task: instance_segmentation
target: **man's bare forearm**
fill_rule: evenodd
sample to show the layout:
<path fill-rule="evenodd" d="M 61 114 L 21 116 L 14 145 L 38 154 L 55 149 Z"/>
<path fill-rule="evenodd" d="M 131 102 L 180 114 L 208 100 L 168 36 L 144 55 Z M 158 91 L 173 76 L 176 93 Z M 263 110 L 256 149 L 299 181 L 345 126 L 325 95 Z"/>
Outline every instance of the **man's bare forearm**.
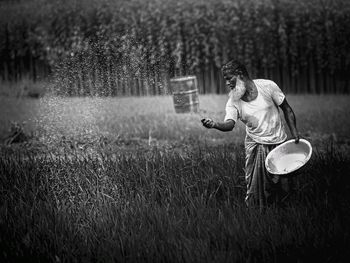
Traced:
<path fill-rule="evenodd" d="M 300 138 L 299 133 L 296 126 L 296 120 L 294 112 L 290 106 L 289 105 L 286 99 L 284 99 L 280 106 L 284 114 L 285 119 L 290 131 L 292 135 L 295 139 L 295 142 L 298 143 Z"/>
<path fill-rule="evenodd" d="M 295 115 L 292 109 L 290 108 L 284 112 L 285 117 L 286 121 L 287 124 L 290 130 L 293 137 L 295 138 L 300 135 L 299 134 L 296 125 L 296 120 Z"/>
<path fill-rule="evenodd" d="M 229 121 L 221 122 L 214 122 L 213 128 L 214 128 L 221 131 L 225 132 L 232 131 L 235 125 L 235 122 L 232 120 L 227 120 Z"/>

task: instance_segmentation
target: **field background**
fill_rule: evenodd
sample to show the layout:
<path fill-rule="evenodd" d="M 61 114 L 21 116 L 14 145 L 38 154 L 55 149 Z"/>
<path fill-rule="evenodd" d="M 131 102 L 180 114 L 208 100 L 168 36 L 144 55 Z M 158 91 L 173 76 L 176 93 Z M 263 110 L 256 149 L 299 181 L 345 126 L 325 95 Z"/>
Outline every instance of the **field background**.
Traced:
<path fill-rule="evenodd" d="M 46 96 L 39 99 L 32 98 L 0 97 L 0 109 L 2 113 L 0 133 L 3 139 L 10 134 L 11 122 L 17 122 L 23 127 L 24 132 L 38 138 L 49 140 L 53 135 L 53 141 L 62 136 L 75 138 L 79 136 L 103 136 L 128 140 L 153 140 L 157 142 L 168 142 L 191 138 L 202 141 L 218 140 L 223 143 L 240 142 L 244 139 L 245 131 L 243 124 L 239 122 L 232 133 L 223 133 L 216 130 L 207 130 L 202 127 L 200 119 L 204 117 L 211 117 L 219 121 L 223 119 L 225 112 L 225 105 L 228 99 L 228 95 L 200 95 L 199 113 L 179 114 L 175 113 L 173 100 L 172 96 L 133 97 L 112 98 L 100 97 L 71 98 L 67 97 Z M 310 139 L 323 139 L 328 136 L 342 143 L 346 143 L 349 137 L 350 121 L 348 117 L 349 111 L 346 107 L 350 97 L 346 95 L 287 95 L 288 100 L 295 112 L 300 130 L 303 136 Z"/>

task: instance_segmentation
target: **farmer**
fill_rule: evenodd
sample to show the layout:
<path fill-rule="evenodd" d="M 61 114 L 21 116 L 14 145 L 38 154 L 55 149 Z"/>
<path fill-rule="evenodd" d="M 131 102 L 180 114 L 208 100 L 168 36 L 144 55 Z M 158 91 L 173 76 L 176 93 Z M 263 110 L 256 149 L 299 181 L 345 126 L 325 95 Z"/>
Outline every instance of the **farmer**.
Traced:
<path fill-rule="evenodd" d="M 223 122 L 216 122 L 209 118 L 205 118 L 201 120 L 203 124 L 206 128 L 214 128 L 224 132 L 233 130 L 238 119 L 242 121 L 246 126 L 245 149 L 245 177 L 247 185 L 247 190 L 245 201 L 248 207 L 255 206 L 262 208 L 266 206 L 280 201 L 287 194 L 288 184 L 287 179 L 267 173 L 264 163 L 269 151 L 286 140 L 287 135 L 278 106 L 282 109 L 287 124 L 293 137 L 295 138 L 295 143 L 299 143 L 299 134 L 297 129 L 295 116 L 293 111 L 280 88 L 272 80 L 258 79 L 251 80 L 245 66 L 239 62 L 232 60 L 222 66 L 222 71 L 229 93 L 229 98 L 226 105 L 226 114 Z"/>

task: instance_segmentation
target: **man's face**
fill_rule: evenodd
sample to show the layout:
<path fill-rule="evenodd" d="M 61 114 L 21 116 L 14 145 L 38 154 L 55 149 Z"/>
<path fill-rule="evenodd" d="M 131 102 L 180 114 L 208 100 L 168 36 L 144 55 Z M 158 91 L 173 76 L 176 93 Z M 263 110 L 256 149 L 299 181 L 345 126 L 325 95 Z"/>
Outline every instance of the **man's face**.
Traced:
<path fill-rule="evenodd" d="M 234 101 L 238 100 L 245 94 L 246 90 L 245 84 L 243 80 L 243 75 L 241 71 L 237 70 L 223 70 L 223 75 L 226 81 L 226 86 L 228 90 L 230 99 Z"/>
<path fill-rule="evenodd" d="M 242 82 L 242 73 L 238 70 L 232 71 L 234 70 L 224 70 L 223 72 L 223 76 L 226 81 L 226 85 L 228 89 L 228 91 L 232 90 L 236 87 L 237 79 L 241 80 Z"/>

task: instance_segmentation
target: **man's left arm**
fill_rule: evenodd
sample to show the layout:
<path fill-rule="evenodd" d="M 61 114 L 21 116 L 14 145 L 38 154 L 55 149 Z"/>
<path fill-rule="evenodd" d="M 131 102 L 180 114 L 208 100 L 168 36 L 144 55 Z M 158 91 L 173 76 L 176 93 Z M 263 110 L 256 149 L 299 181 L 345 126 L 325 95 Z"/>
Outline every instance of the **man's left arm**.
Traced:
<path fill-rule="evenodd" d="M 279 106 L 282 110 L 283 111 L 286 122 L 290 130 L 292 135 L 295 139 L 295 143 L 298 143 L 300 138 L 299 133 L 296 126 L 296 120 L 295 115 L 293 110 L 288 103 L 286 99 L 285 97 L 283 101 Z"/>

